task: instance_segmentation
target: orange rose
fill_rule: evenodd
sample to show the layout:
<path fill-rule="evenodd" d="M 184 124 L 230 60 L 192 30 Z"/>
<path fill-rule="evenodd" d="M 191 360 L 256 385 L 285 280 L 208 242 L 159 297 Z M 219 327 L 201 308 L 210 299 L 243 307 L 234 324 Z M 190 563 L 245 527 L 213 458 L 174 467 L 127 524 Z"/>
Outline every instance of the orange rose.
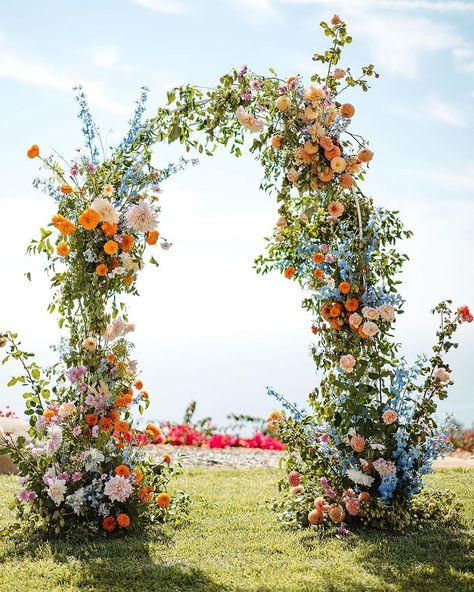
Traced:
<path fill-rule="evenodd" d="M 130 519 L 128 515 L 123 513 L 122 513 L 117 516 L 117 522 L 120 527 L 124 528 L 128 528 L 130 524 Z"/>
<path fill-rule="evenodd" d="M 339 178 L 339 183 L 341 187 L 346 189 L 351 187 L 353 185 L 353 181 L 352 176 L 348 173 L 343 173 Z"/>
<path fill-rule="evenodd" d="M 108 411 L 107 416 L 109 418 L 114 422 L 116 422 L 119 418 L 120 416 L 120 412 L 115 409 L 112 409 Z"/>
<path fill-rule="evenodd" d="M 171 502 L 171 498 L 169 494 L 165 492 L 161 492 L 156 498 L 156 501 L 157 505 L 161 508 L 168 508 Z"/>
<path fill-rule="evenodd" d="M 346 281 L 344 281 L 340 283 L 338 287 L 339 291 L 343 294 L 347 294 L 350 292 L 351 288 L 350 284 Z"/>
<path fill-rule="evenodd" d="M 331 306 L 329 314 L 332 317 L 337 317 L 341 314 L 342 310 L 341 304 L 337 303 Z"/>
<path fill-rule="evenodd" d="M 140 379 L 136 380 L 134 385 L 137 390 L 141 390 L 143 387 L 143 383 Z"/>
<path fill-rule="evenodd" d="M 285 278 L 290 279 L 292 279 L 296 272 L 296 270 L 292 265 L 284 270 L 284 274 Z"/>
<path fill-rule="evenodd" d="M 128 253 L 131 249 L 133 247 L 134 241 L 133 237 L 130 235 L 125 235 L 123 236 L 122 237 L 122 241 L 121 248 L 123 252 Z"/>
<path fill-rule="evenodd" d="M 116 522 L 113 516 L 107 516 L 102 522 L 102 528 L 108 532 L 112 532 L 116 527 Z"/>
<path fill-rule="evenodd" d="M 359 305 L 359 303 L 358 299 L 354 298 L 350 299 L 345 302 L 345 306 L 346 310 L 350 312 L 354 312 L 358 309 Z"/>
<path fill-rule="evenodd" d="M 142 480 L 143 480 L 143 473 L 137 468 L 135 468 L 133 472 L 133 481 L 135 485 L 139 485 Z"/>
<path fill-rule="evenodd" d="M 147 244 L 151 245 L 155 245 L 157 243 L 160 232 L 156 230 L 153 230 L 146 233 L 146 240 Z"/>
<path fill-rule="evenodd" d="M 358 155 L 358 159 L 362 162 L 368 162 L 372 160 L 374 153 L 370 150 L 366 148 L 364 148 L 359 151 Z"/>
<path fill-rule="evenodd" d="M 86 423 L 90 426 L 95 426 L 98 422 L 98 416 L 92 413 L 90 413 L 86 415 L 85 418 Z"/>
<path fill-rule="evenodd" d="M 28 149 L 27 154 L 28 158 L 33 159 L 39 156 L 40 152 L 38 145 L 34 144 Z"/>
<path fill-rule="evenodd" d="M 320 279 L 324 276 L 324 271 L 321 269 L 319 268 L 314 270 L 313 275 L 315 278 Z"/>
<path fill-rule="evenodd" d="M 59 242 L 57 246 L 57 252 L 59 256 L 63 257 L 67 257 L 70 253 L 70 249 L 66 242 Z"/>
<path fill-rule="evenodd" d="M 342 117 L 347 118 L 351 118 L 353 117 L 355 113 L 355 109 L 352 104 L 348 103 L 344 103 L 340 108 L 340 112 Z"/>
<path fill-rule="evenodd" d="M 66 194 L 71 194 L 73 190 L 71 186 L 67 184 L 63 184 L 60 189 L 61 193 Z"/>
<path fill-rule="evenodd" d="M 323 182 L 328 182 L 332 180 L 334 176 L 334 175 L 333 171 L 329 168 L 326 169 L 318 173 L 318 178 Z"/>
<path fill-rule="evenodd" d="M 104 431 L 109 432 L 111 432 L 113 428 L 113 424 L 112 420 L 108 417 L 104 417 L 100 419 L 99 424 L 99 428 Z"/>
<path fill-rule="evenodd" d="M 118 420 L 120 421 L 116 421 L 115 426 L 115 430 L 122 433 L 127 432 L 128 432 L 129 428 L 129 424 L 127 422 Z"/>
<path fill-rule="evenodd" d="M 104 222 L 101 227 L 103 231 L 106 236 L 112 236 L 117 233 L 118 229 L 118 225 L 117 224 L 113 224 L 106 222 Z"/>
<path fill-rule="evenodd" d="M 123 477 L 128 478 L 130 474 L 130 470 L 128 466 L 127 466 L 123 464 L 118 466 L 114 469 L 115 474 Z"/>
<path fill-rule="evenodd" d="M 324 254 L 320 252 L 316 252 L 313 256 L 313 261 L 317 264 L 319 264 L 323 262 L 324 260 Z"/>
<path fill-rule="evenodd" d="M 59 230 L 62 235 L 68 235 L 72 233 L 76 228 L 75 224 L 67 219 L 63 216 L 59 214 L 57 214 L 52 217 L 52 224 Z"/>
<path fill-rule="evenodd" d="M 132 401 L 132 397 L 130 394 L 126 393 L 118 397 L 117 398 L 115 402 L 115 406 L 120 408 L 122 407 L 126 407 L 130 405 Z"/>
<path fill-rule="evenodd" d="M 341 151 L 339 147 L 335 146 L 334 146 L 329 150 L 325 150 L 324 154 L 327 160 L 331 161 L 333 159 L 341 156 Z"/>
<path fill-rule="evenodd" d="M 92 209 L 88 208 L 79 216 L 78 221 L 83 228 L 87 230 L 92 230 L 97 226 L 100 221 L 100 217 L 99 213 Z"/>
<path fill-rule="evenodd" d="M 101 276 L 105 276 L 108 272 L 109 271 L 108 267 L 104 264 L 100 263 L 96 268 L 96 271 L 97 275 Z"/>

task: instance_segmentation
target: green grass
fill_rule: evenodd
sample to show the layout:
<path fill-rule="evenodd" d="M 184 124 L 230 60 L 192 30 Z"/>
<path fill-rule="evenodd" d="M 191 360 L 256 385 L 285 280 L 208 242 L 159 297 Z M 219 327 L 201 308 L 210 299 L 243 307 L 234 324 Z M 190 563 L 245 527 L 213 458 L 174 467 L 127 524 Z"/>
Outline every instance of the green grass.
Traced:
<path fill-rule="evenodd" d="M 456 470 L 439 471 L 428 480 L 430 485 L 454 491 L 464 503 L 466 528 L 434 528 L 427 532 L 405 536 L 380 533 L 353 534 L 343 539 L 322 538 L 314 531 L 284 531 L 274 519 L 269 501 L 275 493 L 276 470 L 194 470 L 186 470 L 178 485 L 187 489 L 194 499 L 190 523 L 176 531 L 165 529 L 160 535 L 130 537 L 120 540 L 81 544 L 65 543 L 20 544 L 9 541 L 0 542 L 0 592 L 44 591 L 157 592 L 185 591 L 200 592 L 319 592 L 379 592 L 474 591 L 474 569 L 472 529 L 474 525 L 474 471 Z M 6 525 L 12 518 L 8 505 L 16 489 L 16 477 L 0 477 L 0 524 Z"/>

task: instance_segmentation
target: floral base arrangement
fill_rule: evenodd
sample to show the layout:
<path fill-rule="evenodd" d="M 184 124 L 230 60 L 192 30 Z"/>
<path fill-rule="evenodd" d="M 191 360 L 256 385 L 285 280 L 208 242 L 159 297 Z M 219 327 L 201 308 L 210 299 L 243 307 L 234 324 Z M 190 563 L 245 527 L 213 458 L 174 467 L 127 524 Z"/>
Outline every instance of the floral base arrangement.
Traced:
<path fill-rule="evenodd" d="M 41 229 L 41 238 L 32 242 L 28 251 L 45 255 L 54 295 L 49 311 L 58 313 L 60 326 L 65 334 L 57 350 L 60 360 L 50 368 L 42 369 L 32 360 L 33 354 L 22 350 L 16 334 L 7 332 L 0 335 L 0 345 L 6 352 L 2 362 L 13 360 L 21 365 L 22 373 L 12 378 L 9 384 L 23 386 L 32 444 L 0 434 L 0 451 L 8 453 L 19 469 L 21 486 L 16 502 L 19 517 L 28 531 L 54 536 L 77 532 L 114 534 L 156 523 L 171 522 L 178 523 L 185 518 L 189 499 L 183 491 L 171 491 L 171 479 L 180 468 L 168 455 L 152 460 L 134 440 L 132 413 L 133 405 L 143 412 L 149 404 L 149 395 L 138 376 L 137 366 L 131 355 L 134 347 L 127 337 L 135 328 L 129 321 L 121 295 L 136 293 L 137 274 L 144 264 L 146 250 L 160 242 L 164 251 L 170 246 L 157 229 L 160 208 L 158 204 L 162 181 L 182 167 L 183 163 L 160 170 L 152 166 L 150 146 L 156 141 L 152 125 L 142 121 L 146 91 L 141 96 L 128 133 L 110 155 L 100 153 L 95 141 L 103 145 L 91 117 L 84 94 L 79 88 L 77 96 L 86 144 L 73 161 L 52 157 L 43 158 L 37 144 L 28 149 L 28 158 L 40 160 L 50 175 L 45 179 L 36 179 L 34 184 L 45 191 L 58 206 L 48 229 Z M 158 264 L 152 256 L 149 262 Z"/>

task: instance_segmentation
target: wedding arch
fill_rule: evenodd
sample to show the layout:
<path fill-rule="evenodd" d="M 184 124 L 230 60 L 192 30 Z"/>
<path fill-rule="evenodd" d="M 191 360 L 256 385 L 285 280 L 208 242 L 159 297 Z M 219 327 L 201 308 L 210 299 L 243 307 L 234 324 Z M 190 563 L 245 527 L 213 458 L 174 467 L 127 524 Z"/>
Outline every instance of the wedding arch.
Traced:
<path fill-rule="evenodd" d="M 57 535 L 69 527 L 102 528 L 110 532 L 154 521 L 179 520 L 186 513 L 187 497 L 183 491 L 170 498 L 166 487 L 174 469 L 168 458 L 153 462 L 142 454 L 131 424 L 131 405 L 137 403 L 142 411 L 149 405 L 124 335 L 132 330 L 120 294 L 136 292 L 136 277 L 144 262 L 146 250 L 160 241 L 167 248 L 156 227 L 162 181 L 186 166 L 187 160 L 160 170 L 151 165 L 151 147 L 158 142 L 180 142 L 186 150 L 211 155 L 221 144 L 239 157 L 247 133 L 254 135 L 249 149 L 265 168 L 261 188 L 277 198 L 278 218 L 265 254 L 255 259 L 258 274 L 276 270 L 306 290 L 303 306 L 312 314 L 316 342 L 311 353 L 323 379 L 309 397 L 310 413 L 269 389 L 283 409 L 274 411 L 267 421 L 288 447 L 288 490 L 279 503 L 279 515 L 285 524 L 338 528 L 361 524 L 402 529 L 430 518 L 449 519 L 450 496 L 422 493 L 422 476 L 431 470 L 432 460 L 448 448 L 446 426 L 434 422 L 437 400 L 445 398 L 452 377 L 444 356 L 455 345 L 451 338 L 460 323 L 473 321 L 467 306 L 453 310 L 447 300 L 433 310 L 442 319 L 431 358 L 422 356 L 409 367 L 391 334 L 397 315 L 402 312 L 403 300 L 397 290 L 398 275 L 407 257 L 396 249 L 396 241 L 409 237 L 396 213 L 376 206 L 359 186 L 374 155 L 365 139 L 348 129 L 357 113 L 353 105 L 339 98 L 348 87 L 368 91 L 370 78 L 378 76 L 371 64 L 357 76 L 339 65 L 344 45 L 352 42 L 344 23 L 335 15 L 330 24 L 320 23 L 332 47 L 313 58 L 325 72 L 313 75 L 309 86 L 297 75 L 282 80 L 272 69 L 267 77 L 253 73 L 245 66 L 223 76 L 214 90 L 187 85 L 168 92 L 168 105 L 143 123 L 145 90 L 126 138 L 101 163 L 95 128 L 81 90 L 78 96 L 87 152 L 65 166 L 53 158 L 42 158 L 38 146 L 31 146 L 28 156 L 41 159 L 52 175 L 45 181 L 36 181 L 59 205 L 50 230 L 43 230 L 41 239 L 32 243 L 29 251 L 45 253 L 55 293 L 51 307 L 71 336 L 60 350 L 61 362 L 44 374 L 18 346 L 16 336 L 8 332 L 1 339 L 9 348 L 8 355 L 22 362 L 25 373 L 11 380 L 31 387 L 25 395 L 35 446 L 10 442 L 7 448 L 16 459 L 25 482 L 18 503 L 19 511 Z M 150 425 L 144 438 L 152 441 L 157 429 Z"/>

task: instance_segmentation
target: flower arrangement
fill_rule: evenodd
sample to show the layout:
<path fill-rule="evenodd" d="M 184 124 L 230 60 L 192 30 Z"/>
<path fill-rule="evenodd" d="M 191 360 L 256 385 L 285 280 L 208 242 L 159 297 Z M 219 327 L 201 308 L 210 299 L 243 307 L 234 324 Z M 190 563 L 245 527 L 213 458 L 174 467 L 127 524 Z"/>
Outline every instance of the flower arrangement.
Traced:
<path fill-rule="evenodd" d="M 14 359 L 22 365 L 23 373 L 11 379 L 9 385 L 23 385 L 32 442 L 27 445 L 24 438 L 12 439 L 5 435 L 1 438 L 2 452 L 8 452 L 19 467 L 21 488 L 17 498 L 18 511 L 30 530 L 56 535 L 78 531 L 114 533 L 167 521 L 179 522 L 185 515 L 189 497 L 183 492 L 170 493 L 170 479 L 179 469 L 179 463 L 171 463 L 170 456 L 153 460 L 145 454 L 132 424 L 132 408 L 137 405 L 141 413 L 149 406 L 149 395 L 138 376 L 136 363 L 131 356 L 133 347 L 127 336 L 135 329 L 129 321 L 121 295 L 136 293 L 137 272 L 144 266 L 146 252 L 159 242 L 165 251 L 171 245 L 158 232 L 159 198 L 163 181 L 184 166 L 184 161 L 160 170 L 151 165 L 151 147 L 155 140 L 154 127 L 142 119 L 147 92 L 144 88 L 127 135 L 108 156 L 104 149 L 102 155 L 96 144 L 103 146 L 83 93 L 79 87 L 77 93 L 86 146 L 72 162 L 51 156 L 45 158 L 36 144 L 27 151 L 28 158 L 40 160 L 49 175 L 46 179 L 35 179 L 34 185 L 42 189 L 56 202 L 57 210 L 48 229 L 41 229 L 41 238 L 30 243 L 29 252 L 45 254 L 54 294 L 49 310 L 58 313 L 60 327 L 69 333 L 57 349 L 60 359 L 54 366 L 43 370 L 32 359 L 32 354 L 22 350 L 16 334 L 9 332 L 0 335 L 0 345 L 6 348 L 5 360 Z M 147 432 L 154 434 L 159 429 L 148 425 Z"/>
<path fill-rule="evenodd" d="M 440 326 L 432 356 L 421 356 L 411 368 L 399 353 L 400 345 L 393 341 L 392 334 L 397 315 L 403 313 L 403 300 L 398 291 L 399 273 L 408 257 L 397 250 L 396 242 L 413 234 L 404 228 L 397 212 L 378 207 L 360 188 L 374 155 L 367 142 L 350 128 L 358 110 L 340 96 L 348 89 L 369 90 L 368 79 L 378 76 L 372 64 L 363 68 L 359 76 L 340 66 L 343 47 L 352 41 L 345 24 L 336 14 L 329 23 L 320 23 L 331 43 L 326 52 L 312 56 L 325 73 L 313 75 L 308 85 L 298 75 L 280 79 L 273 69 L 269 76 L 256 75 L 245 66 L 222 77 L 217 87 L 204 93 L 199 87 L 185 86 L 168 93 L 169 107 L 159 110 L 156 120 L 168 141 L 179 140 L 187 150 L 196 149 L 211 154 L 216 145 L 225 145 L 238 157 L 247 133 L 251 134 L 250 150 L 262 164 L 265 172 L 261 187 L 276 197 L 279 215 L 265 254 L 255 260 L 258 274 L 276 270 L 289 280 L 297 281 L 308 295 L 302 304 L 313 316 L 312 331 L 317 340 L 311 352 L 323 379 L 309 397 L 311 412 L 299 408 L 271 389 L 269 393 L 283 406 L 268 417 L 268 427 L 276 431 L 289 450 L 287 494 L 278 507 L 284 522 L 301 526 L 331 525 L 343 532 L 349 522 L 400 528 L 426 518 L 447 514 L 445 498 L 422 493 L 423 475 L 431 471 L 432 461 L 449 447 L 448 429 L 434 420 L 438 400 L 445 398 L 452 378 L 445 356 L 456 345 L 451 338 L 460 324 L 474 320 L 467 306 L 453 310 L 449 300 L 441 303 L 432 311 L 440 316 Z"/>

